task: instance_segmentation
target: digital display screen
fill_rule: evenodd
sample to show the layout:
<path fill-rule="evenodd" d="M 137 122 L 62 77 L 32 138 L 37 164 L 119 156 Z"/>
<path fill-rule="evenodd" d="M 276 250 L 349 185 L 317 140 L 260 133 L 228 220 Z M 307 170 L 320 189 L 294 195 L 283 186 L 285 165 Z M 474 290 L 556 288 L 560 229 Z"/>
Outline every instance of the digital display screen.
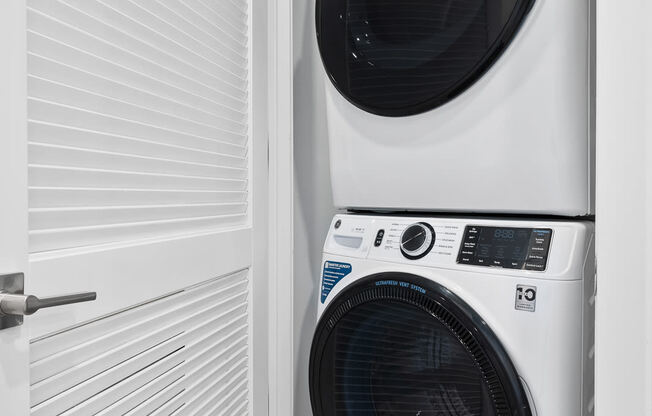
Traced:
<path fill-rule="evenodd" d="M 545 270 L 552 232 L 550 229 L 543 229 L 500 227 L 467 226 L 458 258 L 458 263 L 482 266 L 532 270 L 541 271 Z"/>
<path fill-rule="evenodd" d="M 476 255 L 478 260 L 486 260 L 486 264 L 498 266 L 508 266 L 513 264 L 513 268 L 524 262 L 528 252 L 528 247 L 531 231 L 526 229 L 502 228 L 482 228 L 479 236 Z"/>

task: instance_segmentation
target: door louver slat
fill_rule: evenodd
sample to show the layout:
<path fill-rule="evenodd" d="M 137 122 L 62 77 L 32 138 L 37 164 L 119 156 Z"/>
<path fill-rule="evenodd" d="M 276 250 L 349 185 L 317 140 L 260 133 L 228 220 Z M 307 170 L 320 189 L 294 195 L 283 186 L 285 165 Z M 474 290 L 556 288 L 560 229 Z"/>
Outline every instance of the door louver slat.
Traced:
<path fill-rule="evenodd" d="M 167 311 L 182 308 L 198 296 L 192 291 L 181 291 L 175 294 L 160 299 L 87 324 L 61 334 L 41 339 L 31 345 L 30 353 L 32 364 L 32 370 L 35 364 L 54 358 L 59 354 L 69 351 L 78 346 L 85 345 L 103 340 L 113 335 L 119 340 L 115 341 L 119 344 L 129 331 L 135 330 L 139 331 L 142 324 L 149 321 L 163 318 Z M 241 273 L 237 273 L 206 283 L 203 287 L 207 296 L 215 296 L 243 283 Z"/>
<path fill-rule="evenodd" d="M 33 143 L 45 146 L 93 150 L 120 154 L 135 157 L 142 157 L 190 163 L 223 165 L 227 164 L 242 167 L 246 166 L 246 147 L 223 142 L 211 141 L 210 145 L 215 145 L 213 149 L 205 149 L 200 146 L 194 148 L 181 146 L 174 144 L 156 142 L 148 140 L 96 132 L 59 125 L 43 123 L 31 123 L 29 133 Z"/>
<path fill-rule="evenodd" d="M 169 402 L 183 393 L 184 389 L 179 383 L 175 383 L 166 388 L 131 410 L 131 411 L 125 413 L 124 416 L 145 415 L 153 414 L 163 407 Z M 104 415 L 110 416 L 113 413 L 102 413 L 97 416 Z"/>
<path fill-rule="evenodd" d="M 193 300 L 192 304 L 181 304 L 182 299 L 177 299 L 177 306 L 164 315 L 154 316 L 148 319 L 140 318 L 127 327 L 122 327 L 105 335 L 98 334 L 90 341 L 70 347 L 65 350 L 32 363 L 30 374 L 33 384 L 51 378 L 63 372 L 72 365 L 78 366 L 106 353 L 115 356 L 118 350 L 125 350 L 131 343 L 142 342 L 154 344 L 156 339 L 163 339 L 177 327 L 185 324 L 189 328 L 192 321 L 200 318 L 209 320 L 227 318 L 232 314 L 233 310 L 241 310 L 243 303 L 246 299 L 246 281 L 233 286 L 222 288 L 207 296 Z M 178 318 L 184 316 L 183 320 Z"/>
<path fill-rule="evenodd" d="M 90 399 L 62 414 L 65 416 L 83 416 L 91 414 L 96 414 L 109 406 L 113 407 L 117 403 L 124 403 L 128 410 L 134 408 L 145 398 L 149 398 L 148 390 L 155 389 L 164 389 L 171 386 L 177 381 L 183 379 L 182 365 L 184 361 L 179 361 L 179 354 L 175 354 L 174 359 L 166 360 L 162 360 L 154 364 L 149 371 L 142 371 L 103 391 Z M 130 395 L 132 400 L 127 400 Z M 137 402 L 133 403 L 135 397 Z"/>
<path fill-rule="evenodd" d="M 166 219 L 204 217 L 214 215 L 225 215 L 244 214 L 246 210 L 246 204 L 242 203 L 228 204 L 217 204 L 152 205 L 134 206 L 64 208 L 60 209 L 30 209 L 33 230 L 51 228 L 50 224 L 66 227 L 75 227 L 110 224 L 128 221 L 144 221 L 149 219 L 158 220 L 168 220 Z"/>
<path fill-rule="evenodd" d="M 141 239 L 229 229 L 248 224 L 249 154 L 249 53 L 248 2 L 193 0 L 158 2 L 79 0 L 28 0 L 28 135 L 30 223 L 30 249 L 32 253 Z"/>
<path fill-rule="evenodd" d="M 196 135 L 192 132 L 175 130 L 160 122 L 148 123 L 132 119 L 127 119 L 103 113 L 91 111 L 82 107 L 75 107 L 30 97 L 28 101 L 29 114 L 35 122 L 57 124 L 95 131 L 99 131 L 131 137 L 142 137 L 167 143 L 199 147 L 211 151 L 216 151 L 224 143 L 241 146 L 245 144 L 246 135 L 232 132 L 224 132 L 216 137 Z"/>
<path fill-rule="evenodd" d="M 188 414 L 195 409 L 212 412 L 227 408 L 234 408 L 247 402 L 249 356 L 248 298 L 248 270 L 232 274 L 90 323 L 32 342 L 31 347 L 31 398 L 33 415 L 142 414 L 171 414 L 174 410 L 179 414 Z"/>
<path fill-rule="evenodd" d="M 174 205 L 180 204 L 223 203 L 246 203 L 247 191 L 194 191 L 169 189 L 171 190 L 158 190 L 142 188 L 124 189 L 65 187 L 31 187 L 30 192 L 30 202 L 33 208 L 47 209 L 49 207 L 55 208 L 82 207 L 130 205 L 165 204 Z"/>
<path fill-rule="evenodd" d="M 32 162 L 36 165 L 54 164 L 56 166 L 70 166 L 120 170 L 125 171 L 137 169 L 145 173 L 156 173 L 232 179 L 247 179 L 246 158 L 224 157 L 220 164 L 211 164 L 182 160 L 155 158 L 147 156 L 101 151 L 85 148 L 63 146 L 34 142 L 30 142 L 30 150 L 32 154 Z"/>
<path fill-rule="evenodd" d="M 145 239 L 167 234 L 179 234 L 191 232 L 203 232 L 213 229 L 222 229 L 235 227 L 243 223 L 245 216 L 241 215 L 218 216 L 149 221 L 143 221 L 126 223 L 57 229 L 37 230 L 30 232 L 31 247 L 38 251 L 54 250 L 63 245 L 68 248 L 115 242 L 116 241 L 124 241 L 124 235 L 128 234 L 132 239 Z"/>
<path fill-rule="evenodd" d="M 103 362 L 93 362 L 94 366 L 87 369 L 89 373 L 85 374 L 81 372 L 72 375 L 79 377 L 70 381 L 80 383 L 69 388 L 70 382 L 64 377 L 59 377 L 43 386 L 36 384 L 31 387 L 30 398 L 32 405 L 32 414 L 36 416 L 55 415 L 67 410 L 79 403 L 89 399 L 115 384 L 132 376 L 139 371 L 143 371 L 152 364 L 178 352 L 184 347 L 178 335 L 154 347 L 144 351 L 112 367 L 102 366 Z M 86 380 L 78 380 L 83 375 L 90 377 Z M 57 382 L 64 384 L 59 386 Z M 55 397 L 55 400 L 47 400 Z"/>
<path fill-rule="evenodd" d="M 51 165 L 31 165 L 29 172 L 33 181 L 39 186 L 53 186 L 60 185 L 66 187 L 87 187 L 96 182 L 108 182 L 116 188 L 124 188 L 155 187 L 166 189 L 213 190 L 244 190 L 247 181 L 243 179 L 231 179 L 173 174 L 161 174 L 144 172 L 70 167 L 63 167 Z"/>
<path fill-rule="evenodd" d="M 238 75 L 232 73 L 218 65 L 211 65 L 205 61 L 187 54 L 176 56 L 179 51 L 175 46 L 152 44 L 130 35 L 107 23 L 88 14 L 80 12 L 59 2 L 45 2 L 38 0 L 41 10 L 30 8 L 27 16 L 31 23 L 29 27 L 30 31 L 60 40 L 64 44 L 75 47 L 85 47 L 92 46 L 92 50 L 112 49 L 123 57 L 123 61 L 131 59 L 148 62 L 162 70 L 195 80 L 206 88 L 226 95 L 242 103 L 246 102 L 246 71 Z M 99 4 L 99 1 L 89 1 L 88 5 Z M 244 44 L 235 46 L 243 48 Z M 133 21 L 134 27 L 139 25 Z"/>
<path fill-rule="evenodd" d="M 121 69 L 104 64 L 108 67 L 92 73 L 79 67 L 64 64 L 55 60 L 32 53 L 28 57 L 28 65 L 30 66 L 32 79 L 46 86 L 52 84 L 51 90 L 42 91 L 35 90 L 45 100 L 55 100 L 61 98 L 54 94 L 57 88 L 73 88 L 110 99 L 120 101 L 129 102 L 136 106 L 166 114 L 176 114 L 180 117 L 206 124 L 223 123 L 236 130 L 245 128 L 246 114 L 217 105 L 205 105 L 196 97 L 182 91 L 174 91 L 158 88 L 154 85 L 146 85 L 147 89 L 141 84 L 147 80 L 134 80 L 125 75 L 116 77 L 115 73 L 121 74 Z"/>
<path fill-rule="evenodd" d="M 143 100 L 137 104 L 103 95 L 46 79 L 29 76 L 28 81 L 29 88 L 28 93 L 32 99 L 63 106 L 79 108 L 113 117 L 145 124 L 156 125 L 160 124 L 171 130 L 188 133 L 202 137 L 215 137 L 223 134 L 229 137 L 243 137 L 246 132 L 246 125 L 242 123 L 228 120 L 218 119 L 208 120 L 204 117 L 194 117 L 195 120 L 189 118 L 182 109 L 153 109 L 149 99 Z"/>

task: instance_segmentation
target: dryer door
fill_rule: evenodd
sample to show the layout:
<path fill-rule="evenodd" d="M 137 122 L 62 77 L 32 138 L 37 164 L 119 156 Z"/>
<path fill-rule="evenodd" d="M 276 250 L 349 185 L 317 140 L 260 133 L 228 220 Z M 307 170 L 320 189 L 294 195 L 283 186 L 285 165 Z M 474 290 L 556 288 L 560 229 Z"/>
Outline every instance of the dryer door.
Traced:
<path fill-rule="evenodd" d="M 477 81 L 494 63 L 516 35 L 534 0 L 316 0 L 316 23 L 319 47 L 327 73 L 339 92 L 355 105 L 371 113 L 387 116 L 407 116 L 431 110 L 451 100 Z"/>
<path fill-rule="evenodd" d="M 431 281 L 413 275 L 387 273 L 366 278 L 344 290 L 330 305 L 321 319 L 313 341 L 310 365 L 310 392 L 314 416 L 387 416 L 404 415 L 417 416 L 531 416 L 527 397 L 515 369 L 501 344 L 483 320 L 464 302 L 445 288 Z"/>

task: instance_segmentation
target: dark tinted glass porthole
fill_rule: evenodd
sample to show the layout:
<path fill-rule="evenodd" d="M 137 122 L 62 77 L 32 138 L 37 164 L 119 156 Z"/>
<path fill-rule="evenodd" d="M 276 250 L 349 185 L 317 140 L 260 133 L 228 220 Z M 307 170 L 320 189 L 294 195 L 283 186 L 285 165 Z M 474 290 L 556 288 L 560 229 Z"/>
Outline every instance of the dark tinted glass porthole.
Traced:
<path fill-rule="evenodd" d="M 316 0 L 316 18 L 318 41 L 324 65 L 330 78 L 341 94 L 358 107 L 375 114 L 387 116 L 407 116 L 431 110 L 453 99 L 477 81 L 495 62 L 513 39 L 535 0 Z"/>
<path fill-rule="evenodd" d="M 515 369 L 502 345 L 481 317 L 457 296 L 438 284 L 416 276 L 396 273 L 385 273 L 364 279 L 344 290 L 329 306 L 320 320 L 313 342 L 310 361 L 310 392 L 314 416 L 385 416 L 408 415 L 435 416 L 531 416 L 528 400 Z"/>

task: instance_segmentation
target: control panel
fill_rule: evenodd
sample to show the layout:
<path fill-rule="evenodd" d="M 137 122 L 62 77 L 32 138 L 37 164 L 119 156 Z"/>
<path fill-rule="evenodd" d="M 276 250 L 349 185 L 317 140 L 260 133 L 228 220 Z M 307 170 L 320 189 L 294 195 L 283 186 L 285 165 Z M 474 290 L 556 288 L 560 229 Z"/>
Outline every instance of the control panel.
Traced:
<path fill-rule="evenodd" d="M 548 254 L 553 233 L 553 229 L 543 228 L 539 229 L 532 228 L 498 227 L 474 225 L 467 225 L 464 234 L 457 260 L 458 264 L 465 264 L 477 266 L 496 267 L 534 271 L 545 271 L 548 259 Z"/>
<path fill-rule="evenodd" d="M 476 273 L 495 274 L 526 275 L 533 278 L 568 280 L 576 279 L 584 270 L 586 250 L 593 238 L 593 223 L 585 221 L 576 221 L 448 217 L 361 215 L 336 215 L 332 222 L 324 247 L 324 261 L 354 265 L 354 272 L 360 268 L 355 261 L 363 259 L 393 267 L 403 265 L 461 270 Z"/>
<path fill-rule="evenodd" d="M 427 221 L 416 219 L 396 219 L 390 218 L 382 228 L 385 230 L 384 237 L 380 244 L 372 249 L 369 256 L 380 260 L 416 262 L 420 264 L 447 264 L 454 263 L 459 245 L 463 236 L 464 224 L 453 221 Z"/>

